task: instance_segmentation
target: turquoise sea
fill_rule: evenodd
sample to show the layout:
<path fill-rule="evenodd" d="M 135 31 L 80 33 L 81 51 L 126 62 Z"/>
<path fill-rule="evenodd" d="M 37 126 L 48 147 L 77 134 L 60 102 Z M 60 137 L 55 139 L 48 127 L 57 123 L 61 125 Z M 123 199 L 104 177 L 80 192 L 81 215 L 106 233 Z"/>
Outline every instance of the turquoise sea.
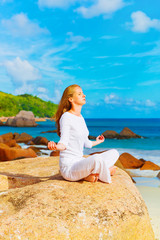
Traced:
<path fill-rule="evenodd" d="M 159 165 L 160 165 L 160 119 L 85 119 L 89 130 L 90 135 L 97 136 L 101 134 L 107 130 L 112 130 L 116 131 L 120 133 L 124 127 L 128 127 L 135 133 L 143 137 L 139 139 L 125 139 L 121 140 L 115 139 L 106 139 L 104 143 L 101 144 L 90 149 L 85 149 L 83 154 L 88 154 L 92 152 L 116 148 L 120 154 L 127 152 L 137 158 L 142 158 L 146 160 L 149 160 Z M 48 120 L 43 122 L 38 122 L 38 127 L 16 127 L 0 126 L 0 135 L 6 133 L 10 132 L 14 133 L 16 132 L 20 133 L 25 132 L 29 134 L 33 137 L 42 136 L 47 138 L 48 140 L 57 142 L 60 139 L 56 133 L 42 133 L 42 132 L 56 129 L 55 122 Z M 150 186 L 150 185 L 159 186 L 160 182 L 156 177 L 158 173 L 155 171 L 147 171 L 133 170 L 136 174 L 142 176 L 136 179 L 140 184 Z M 42 156 L 46 156 L 45 154 L 49 155 L 51 151 L 50 150 L 46 150 L 46 146 L 40 146 L 44 148 L 42 151 Z M 27 148 L 28 146 L 22 143 L 20 144 L 23 148 Z M 149 182 L 151 180 L 141 177 L 151 177 L 153 179 Z"/>
<path fill-rule="evenodd" d="M 138 158 L 143 158 L 146 160 L 150 160 L 160 165 L 160 119 L 85 119 L 89 130 L 90 135 L 97 136 L 101 134 L 107 130 L 114 130 L 119 133 L 125 127 L 127 127 L 137 134 L 145 138 L 137 139 L 125 139 L 121 140 L 113 139 L 106 139 L 105 142 L 91 149 L 85 149 L 84 154 L 89 153 L 97 150 L 99 151 L 101 150 L 114 148 L 118 149 L 120 153 L 127 152 Z M 33 137 L 40 136 L 46 137 L 48 140 L 52 140 L 58 142 L 59 138 L 56 133 L 40 133 L 43 131 L 53 130 L 56 129 L 53 121 L 48 120 L 44 122 L 38 122 L 38 127 L 24 127 L 22 128 L 16 127 L 0 126 L 0 135 L 5 133 L 12 132 L 12 133 L 16 132 L 20 133 L 25 132 L 33 136 Z"/>

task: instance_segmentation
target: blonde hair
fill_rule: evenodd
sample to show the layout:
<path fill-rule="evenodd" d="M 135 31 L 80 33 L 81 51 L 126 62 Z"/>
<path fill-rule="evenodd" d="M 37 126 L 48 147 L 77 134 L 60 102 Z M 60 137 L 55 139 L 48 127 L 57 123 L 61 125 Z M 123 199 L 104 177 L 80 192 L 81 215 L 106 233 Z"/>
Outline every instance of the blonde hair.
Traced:
<path fill-rule="evenodd" d="M 68 86 L 64 91 L 60 101 L 58 107 L 57 111 L 54 116 L 54 119 L 56 123 L 57 131 L 58 136 L 60 136 L 60 126 L 59 122 L 61 117 L 63 113 L 70 110 L 72 106 L 70 101 L 69 100 L 70 97 L 73 97 L 74 91 L 75 93 L 75 88 L 80 87 L 79 85 L 75 84 Z"/>

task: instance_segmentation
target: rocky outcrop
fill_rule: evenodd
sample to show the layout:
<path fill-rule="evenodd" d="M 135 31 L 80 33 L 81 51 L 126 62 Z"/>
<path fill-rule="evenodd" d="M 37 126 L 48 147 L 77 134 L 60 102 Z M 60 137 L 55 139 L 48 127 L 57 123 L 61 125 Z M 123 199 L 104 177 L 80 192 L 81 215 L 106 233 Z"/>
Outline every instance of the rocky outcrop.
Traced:
<path fill-rule="evenodd" d="M 48 145 L 48 139 L 44 137 L 38 136 L 35 138 L 33 138 L 31 142 L 32 142 L 36 145 Z"/>
<path fill-rule="evenodd" d="M 28 177 L 28 181 L 37 177 L 41 182 L 15 189 L 11 189 L 0 194 L 0 239 L 6 240 L 11 238 L 14 239 L 71 239 L 76 240 L 89 239 L 93 239 L 132 240 L 154 240 L 154 236 L 146 206 L 138 190 L 126 173 L 118 168 L 116 173 L 112 178 L 112 184 L 106 184 L 101 182 L 93 183 L 83 181 L 73 182 L 65 181 L 59 173 L 58 161 L 58 157 L 18 160 L 16 162 L 0 163 L 0 172 L 3 172 L 3 177 L 7 176 L 6 172 L 12 174 L 9 179 L 18 173 L 20 177 Z"/>
<path fill-rule="evenodd" d="M 9 126 L 20 127 L 33 127 L 37 126 L 37 123 L 35 122 L 35 118 L 33 113 L 30 111 L 25 111 L 24 110 L 20 111 L 14 118 L 8 118 L 5 124 L 5 125 Z"/>
<path fill-rule="evenodd" d="M 0 136 L 3 140 L 3 142 L 6 142 L 14 138 L 13 133 L 12 132 L 8 132 L 10 133 L 3 134 Z"/>
<path fill-rule="evenodd" d="M 155 171 L 160 170 L 160 167 L 152 162 L 150 161 L 145 161 L 144 165 L 139 169 L 142 170 L 151 170 Z"/>
<path fill-rule="evenodd" d="M 126 153 L 124 153 L 120 155 L 119 160 L 122 164 L 125 169 L 136 169 L 140 168 L 140 170 L 152 170 L 157 171 L 155 170 L 160 170 L 160 166 L 159 166 L 156 164 L 150 161 L 147 161 L 141 158 L 142 159 L 138 159 L 131 155 L 132 154 Z"/>
<path fill-rule="evenodd" d="M 120 137 L 125 138 L 140 138 L 142 137 L 138 135 L 133 132 L 127 127 L 125 127 L 120 133 Z"/>
<path fill-rule="evenodd" d="M 110 139 L 114 138 L 118 138 L 119 136 L 119 135 L 116 131 L 110 130 L 107 130 L 101 134 L 106 138 L 112 138 Z"/>
<path fill-rule="evenodd" d="M 133 132 L 127 127 L 125 127 L 120 133 L 120 134 L 115 131 L 111 130 L 107 130 L 101 134 L 106 138 L 113 139 L 115 138 L 118 139 L 123 139 L 136 138 L 140 138 L 142 137 L 138 135 Z"/>
<path fill-rule="evenodd" d="M 21 143 L 26 143 L 32 139 L 32 136 L 24 132 L 24 133 L 19 134 L 17 133 L 14 134 L 14 135 L 16 142 Z"/>
<path fill-rule="evenodd" d="M 142 167 L 144 163 L 144 159 L 143 161 L 141 160 L 139 160 L 130 154 L 128 153 L 124 153 L 120 155 L 119 159 L 122 164 L 124 168 L 129 169 L 134 169 Z"/>
<path fill-rule="evenodd" d="M 7 161 L 14 160 L 22 158 L 28 158 L 32 157 L 32 158 L 37 156 L 35 152 L 31 149 L 23 149 L 16 147 L 10 147 L 7 145 L 3 143 L 0 143 L 0 161 Z"/>
<path fill-rule="evenodd" d="M 2 121 L 0 119 L 0 126 L 3 126 L 4 125 Z"/>

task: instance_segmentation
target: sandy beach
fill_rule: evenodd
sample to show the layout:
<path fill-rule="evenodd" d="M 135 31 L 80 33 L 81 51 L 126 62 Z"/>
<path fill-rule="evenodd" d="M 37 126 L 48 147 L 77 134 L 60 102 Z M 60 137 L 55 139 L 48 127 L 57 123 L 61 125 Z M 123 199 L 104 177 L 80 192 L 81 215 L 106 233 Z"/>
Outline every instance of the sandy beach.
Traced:
<path fill-rule="evenodd" d="M 160 197 L 160 188 L 155 187 L 141 186 L 137 186 L 147 206 L 151 221 L 152 226 L 155 234 L 155 238 L 156 240 L 160 240 L 160 205 L 159 201 Z"/>

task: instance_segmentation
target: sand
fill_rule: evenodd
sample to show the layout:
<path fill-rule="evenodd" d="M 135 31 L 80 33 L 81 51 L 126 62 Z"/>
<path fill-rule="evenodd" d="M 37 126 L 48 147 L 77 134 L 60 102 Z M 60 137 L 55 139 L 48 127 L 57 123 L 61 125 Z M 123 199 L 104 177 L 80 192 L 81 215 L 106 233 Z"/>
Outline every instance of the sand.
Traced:
<path fill-rule="evenodd" d="M 141 186 L 137 186 L 147 206 L 149 214 L 151 219 L 151 223 L 154 231 L 156 240 L 160 240 L 160 187 L 155 187 Z"/>

